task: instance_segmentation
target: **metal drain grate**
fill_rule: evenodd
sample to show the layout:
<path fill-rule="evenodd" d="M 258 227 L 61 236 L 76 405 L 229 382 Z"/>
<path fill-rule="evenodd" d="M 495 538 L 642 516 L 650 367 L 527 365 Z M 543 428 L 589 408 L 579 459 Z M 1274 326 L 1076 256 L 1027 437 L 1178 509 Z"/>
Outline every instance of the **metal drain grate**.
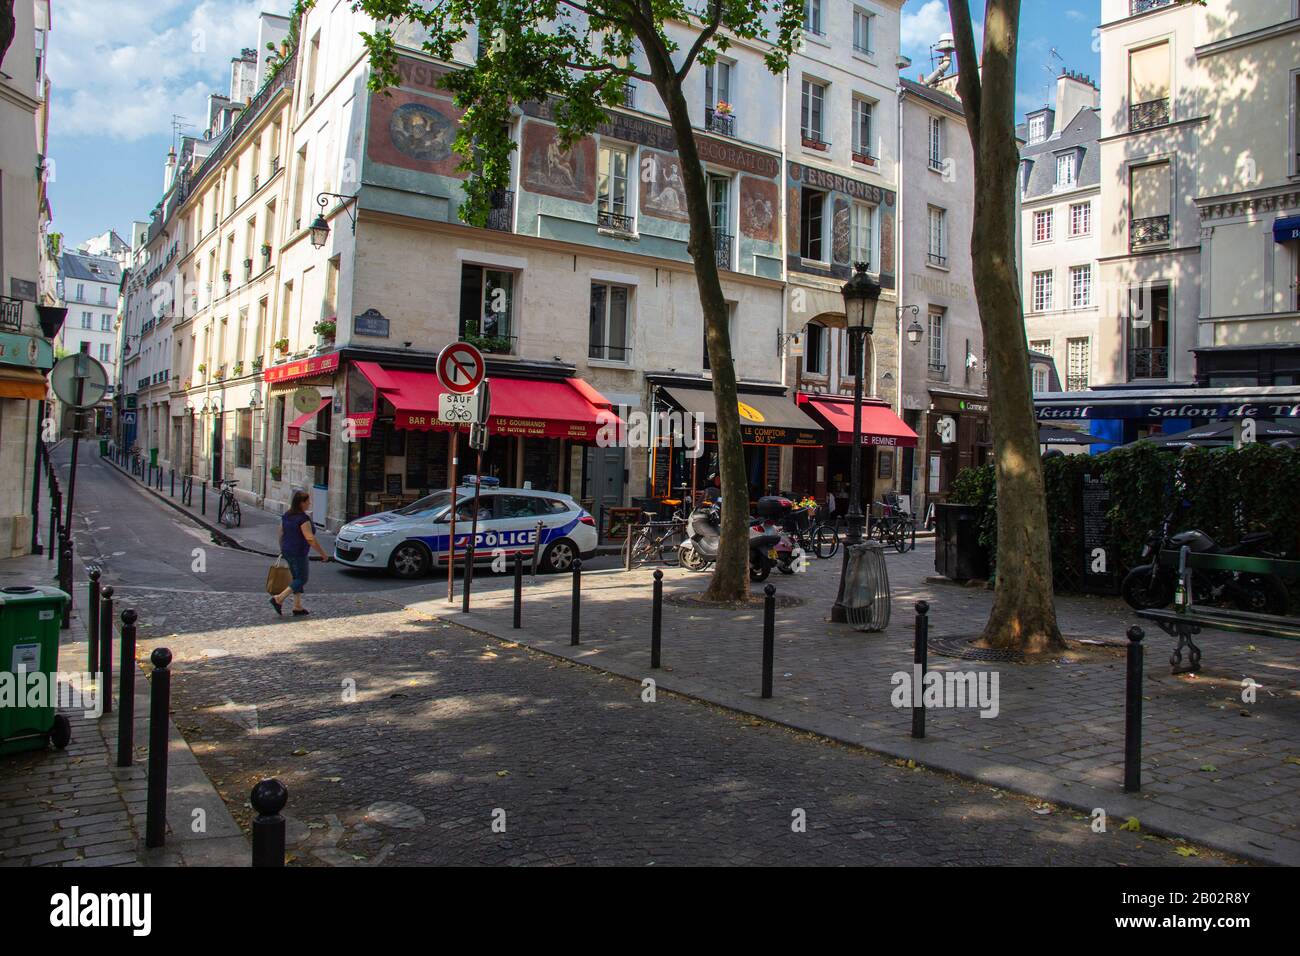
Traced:
<path fill-rule="evenodd" d="M 978 648 L 971 646 L 978 636 L 966 636 L 931 638 L 928 645 L 930 652 L 943 656 L 985 662 L 1014 662 L 1019 663 L 1024 661 L 1024 655 L 1019 652 L 996 649 Z"/>

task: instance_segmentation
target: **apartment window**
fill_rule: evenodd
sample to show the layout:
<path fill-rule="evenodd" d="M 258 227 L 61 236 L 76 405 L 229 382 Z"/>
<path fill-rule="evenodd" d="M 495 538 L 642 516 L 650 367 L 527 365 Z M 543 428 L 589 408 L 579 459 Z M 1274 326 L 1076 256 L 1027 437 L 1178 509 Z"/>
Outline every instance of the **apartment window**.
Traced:
<path fill-rule="evenodd" d="M 802 82 L 801 120 L 801 135 L 803 140 L 810 145 L 826 145 L 823 139 L 824 128 L 823 111 L 826 89 L 825 85 L 805 78 Z"/>
<path fill-rule="evenodd" d="M 312 36 L 309 46 L 307 64 L 306 89 L 306 107 L 309 108 L 314 104 L 318 65 L 320 54 L 320 32 L 319 30 Z"/>
<path fill-rule="evenodd" d="M 940 117 L 931 115 L 929 119 L 928 150 L 928 165 L 931 170 L 942 171 L 943 162 L 944 119 Z"/>
<path fill-rule="evenodd" d="M 1053 237 L 1053 210 L 1049 209 L 1034 212 L 1034 242 L 1050 242 Z"/>
<path fill-rule="evenodd" d="M 1053 274 L 1051 270 L 1033 272 L 1032 281 L 1032 295 L 1033 311 L 1038 312 L 1044 312 L 1052 310 L 1054 302 Z"/>
<path fill-rule="evenodd" d="M 280 318 L 278 339 L 288 339 L 289 324 L 293 295 L 293 281 L 288 281 L 284 285 Z"/>
<path fill-rule="evenodd" d="M 1070 205 L 1070 236 L 1083 236 L 1091 234 L 1091 203 L 1086 202 Z"/>
<path fill-rule="evenodd" d="M 265 297 L 259 300 L 256 324 L 254 328 L 253 345 L 253 355 L 255 359 L 262 356 L 264 352 L 264 338 L 266 331 L 269 306 L 269 299 Z"/>
<path fill-rule="evenodd" d="M 1164 42 L 1129 52 L 1129 91 L 1130 129 L 1135 131 L 1168 124 L 1171 118 L 1170 109 L 1170 52 L 1168 42 Z"/>
<path fill-rule="evenodd" d="M 99 302 L 103 304 L 107 302 L 107 288 L 101 286 L 99 292 Z"/>
<path fill-rule="evenodd" d="M 842 376 L 850 379 L 856 376 L 861 363 L 859 359 L 862 345 L 866 344 L 870 350 L 871 336 L 852 336 L 844 331 L 837 334 L 840 347 Z M 866 363 L 863 370 L 867 373 L 864 377 L 864 382 L 871 372 L 871 352 L 863 353 Z"/>
<path fill-rule="evenodd" d="M 297 158 L 292 207 L 292 214 L 295 218 L 294 227 L 295 231 L 302 228 L 302 221 L 304 217 L 304 197 L 306 178 L 308 151 L 307 146 L 303 146 L 297 153 Z"/>
<path fill-rule="evenodd" d="M 1042 142 L 1046 139 L 1046 117 L 1041 115 L 1030 118 L 1028 125 L 1028 141 L 1030 145 Z"/>
<path fill-rule="evenodd" d="M 1076 185 L 1076 158 L 1073 152 L 1056 157 L 1056 187 L 1061 188 L 1072 187 Z"/>
<path fill-rule="evenodd" d="M 1130 245 L 1131 249 L 1169 241 L 1171 237 L 1171 195 L 1169 162 L 1130 167 Z"/>
<path fill-rule="evenodd" d="M 804 29 L 808 32 L 818 35 L 823 35 L 822 22 L 822 0 L 805 0 L 804 7 Z"/>
<path fill-rule="evenodd" d="M 1029 343 L 1030 350 L 1044 354 L 1051 355 L 1052 342 L 1049 338 L 1048 340 L 1031 340 Z"/>
<path fill-rule="evenodd" d="M 109 363 L 111 360 L 111 344 L 107 343 L 101 343 L 99 346 L 99 353 L 98 358 L 101 363 Z"/>
<path fill-rule="evenodd" d="M 1145 286 L 1132 289 L 1130 300 L 1128 371 L 1130 380 L 1152 378 L 1164 379 L 1169 376 L 1170 312 L 1170 289 L 1166 286 Z"/>
<path fill-rule="evenodd" d="M 633 230 L 633 219 L 629 212 L 628 171 L 630 163 L 630 153 L 624 149 L 601 146 L 598 159 L 598 226 L 628 232 Z"/>
<path fill-rule="evenodd" d="M 465 264 L 462 268 L 460 308 L 460 336 L 475 343 L 484 351 L 508 354 L 512 349 L 513 328 L 514 272 Z"/>
<path fill-rule="evenodd" d="M 877 272 L 874 248 L 877 207 L 862 203 L 854 203 L 851 209 L 850 234 L 850 258 L 853 263 L 866 263 L 868 272 Z"/>
<path fill-rule="evenodd" d="M 82 311 L 81 327 L 84 329 L 92 329 L 92 313 L 88 311 Z"/>
<path fill-rule="evenodd" d="M 805 187 L 801 190 L 800 209 L 800 254 L 802 258 L 817 261 L 826 261 L 823 252 L 824 214 L 825 192 Z"/>
<path fill-rule="evenodd" d="M 805 332 L 806 336 L 804 354 L 804 372 L 809 375 L 818 376 L 824 376 L 827 372 L 827 356 L 829 340 L 828 331 L 826 327 L 814 322 L 807 325 Z"/>
<path fill-rule="evenodd" d="M 1292 175 L 1300 177 L 1300 69 L 1292 72 L 1291 107 L 1291 117 Z"/>
<path fill-rule="evenodd" d="M 1032 388 L 1033 392 L 1038 393 L 1047 392 L 1049 389 L 1049 371 L 1046 365 L 1040 363 L 1036 363 L 1031 366 L 1032 374 Z"/>
<path fill-rule="evenodd" d="M 872 154 L 873 133 L 872 129 L 873 111 L 873 104 L 867 100 L 855 98 L 853 102 L 853 137 L 852 146 L 853 158 L 860 162 L 870 162 Z"/>
<path fill-rule="evenodd" d="M 714 235 L 716 261 L 719 269 L 732 270 L 731 255 L 733 236 L 730 232 L 731 215 L 730 206 L 731 178 L 725 176 L 708 175 L 708 191 L 710 207 L 711 223 Z"/>
<path fill-rule="evenodd" d="M 84 283 L 78 283 L 76 287 L 76 299 L 79 301 L 85 301 L 85 288 Z"/>
<path fill-rule="evenodd" d="M 853 48 L 857 52 L 869 55 L 874 54 L 874 15 L 860 8 L 855 8 L 853 15 Z"/>
<path fill-rule="evenodd" d="M 622 362 L 628 361 L 630 350 L 628 346 L 629 303 L 632 291 L 625 286 L 592 282 L 591 289 L 589 335 L 589 358 Z"/>
<path fill-rule="evenodd" d="M 286 401 L 286 396 L 280 395 L 274 401 L 272 415 L 271 467 L 275 469 L 281 469 L 283 458 L 283 447 L 285 431 Z"/>
<path fill-rule="evenodd" d="M 114 323 L 114 316 L 107 314 L 101 315 L 101 331 L 112 331 Z"/>
<path fill-rule="evenodd" d="M 928 317 L 928 366 L 931 371 L 942 372 L 946 371 L 946 348 L 944 315 L 941 310 L 930 310 Z"/>
<path fill-rule="evenodd" d="M 1070 272 L 1071 298 L 1071 307 L 1075 309 L 1089 308 L 1092 304 L 1092 271 L 1090 265 L 1071 267 Z"/>
<path fill-rule="evenodd" d="M 239 468 L 252 468 L 252 409 L 238 409 L 235 416 L 235 465 Z"/>
<path fill-rule="evenodd" d="M 939 266 L 946 266 L 946 211 L 941 208 L 930 206 L 928 210 L 928 253 L 927 260 L 928 264 Z"/>
<path fill-rule="evenodd" d="M 1084 390 L 1089 387 L 1090 357 L 1090 339 L 1086 338 L 1072 338 L 1067 341 L 1067 390 L 1072 392 Z"/>
<path fill-rule="evenodd" d="M 238 317 L 236 344 L 234 359 L 235 363 L 241 363 L 244 358 L 247 341 L 248 321 L 248 316 L 247 309 L 240 309 Z"/>
<path fill-rule="evenodd" d="M 715 110 L 720 104 L 734 105 L 730 91 L 732 70 L 732 64 L 723 60 L 718 60 L 706 67 L 705 76 L 706 98 L 706 107 L 711 110 Z"/>

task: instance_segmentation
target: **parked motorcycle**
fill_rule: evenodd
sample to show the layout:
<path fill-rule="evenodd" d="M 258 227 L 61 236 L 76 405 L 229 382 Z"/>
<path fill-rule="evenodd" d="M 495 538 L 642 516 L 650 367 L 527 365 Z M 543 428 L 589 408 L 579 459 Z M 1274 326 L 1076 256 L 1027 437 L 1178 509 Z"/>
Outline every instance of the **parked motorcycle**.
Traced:
<path fill-rule="evenodd" d="M 1274 557 L 1262 548 L 1273 536 L 1267 531 L 1247 533 L 1238 544 L 1227 548 L 1221 547 L 1209 536 L 1196 529 L 1170 535 L 1175 512 L 1171 512 L 1149 537 L 1142 553 L 1145 563 L 1130 570 L 1122 582 L 1121 593 L 1126 602 L 1135 609 L 1162 608 L 1172 601 L 1177 583 L 1178 569 L 1160 564 L 1159 557 L 1162 550 L 1181 551 L 1182 546 L 1188 546 L 1192 553 Z M 1287 612 L 1289 596 L 1284 582 L 1275 575 L 1232 571 L 1202 571 L 1192 575 L 1192 603 L 1203 604 L 1230 602 L 1241 610 L 1258 613 L 1282 615 Z"/>
<path fill-rule="evenodd" d="M 720 535 L 720 512 L 718 506 L 711 504 L 695 508 L 687 519 L 687 538 L 678 548 L 679 565 L 690 570 L 703 571 L 716 562 Z M 758 533 L 751 526 L 749 545 L 750 554 L 749 574 L 751 581 L 760 582 L 767 579 L 776 560 L 775 549 L 779 541 L 778 536 Z"/>

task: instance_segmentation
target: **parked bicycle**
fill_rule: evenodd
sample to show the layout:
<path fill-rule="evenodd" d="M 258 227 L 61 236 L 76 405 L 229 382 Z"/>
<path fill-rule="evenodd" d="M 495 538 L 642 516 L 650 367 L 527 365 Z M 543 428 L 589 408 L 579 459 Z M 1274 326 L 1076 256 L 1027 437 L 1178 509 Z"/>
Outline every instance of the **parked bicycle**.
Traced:
<path fill-rule="evenodd" d="M 915 548 L 916 542 L 916 521 L 913 515 L 888 502 L 878 502 L 881 513 L 868 515 L 867 537 L 879 540 L 884 545 L 894 547 L 897 552 L 904 553 Z"/>
<path fill-rule="evenodd" d="M 238 481 L 229 479 L 222 479 L 218 481 L 219 490 L 218 505 L 218 522 L 228 527 L 240 527 L 242 520 L 242 516 L 237 498 L 236 498 L 233 490 Z"/>

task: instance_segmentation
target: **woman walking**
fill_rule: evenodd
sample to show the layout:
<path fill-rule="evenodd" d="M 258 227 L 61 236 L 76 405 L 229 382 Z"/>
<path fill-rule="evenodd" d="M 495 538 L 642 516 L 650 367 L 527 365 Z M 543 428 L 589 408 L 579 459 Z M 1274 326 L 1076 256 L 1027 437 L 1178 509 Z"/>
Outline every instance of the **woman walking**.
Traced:
<path fill-rule="evenodd" d="M 294 598 L 294 607 L 292 612 L 295 616 L 306 615 L 310 612 L 302 606 L 302 596 L 309 574 L 309 552 L 313 547 L 327 563 L 331 559 L 314 536 L 314 523 L 305 508 L 309 500 L 308 493 L 300 490 L 293 493 L 289 510 L 283 515 L 280 542 L 281 554 L 289 566 L 293 578 L 289 587 L 279 594 L 271 596 L 270 601 L 277 613 L 282 615 L 284 602 L 291 593 Z"/>

